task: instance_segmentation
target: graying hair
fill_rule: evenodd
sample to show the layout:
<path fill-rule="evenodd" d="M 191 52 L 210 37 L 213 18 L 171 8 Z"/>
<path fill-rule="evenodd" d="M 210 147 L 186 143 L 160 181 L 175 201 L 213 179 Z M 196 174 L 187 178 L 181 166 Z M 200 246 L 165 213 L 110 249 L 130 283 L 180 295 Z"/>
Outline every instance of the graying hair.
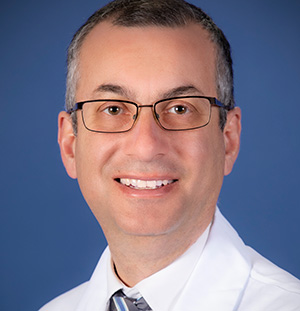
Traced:
<path fill-rule="evenodd" d="M 102 21 L 110 21 L 113 25 L 127 27 L 133 27 L 137 26 L 142 27 L 152 26 L 169 27 L 173 28 L 178 27 L 182 27 L 190 23 L 200 24 L 210 35 L 210 39 L 216 46 L 216 90 L 218 98 L 228 109 L 232 109 L 234 105 L 233 71 L 230 45 L 222 31 L 216 25 L 213 21 L 204 11 L 197 7 L 182 0 L 114 0 L 94 13 L 87 21 L 75 34 L 68 49 L 68 54 L 67 61 L 68 67 L 66 97 L 66 110 L 70 109 L 74 106 L 77 83 L 79 79 L 78 63 L 80 50 L 84 40 L 91 30 Z M 223 131 L 226 122 L 227 110 L 222 108 L 220 110 L 220 127 Z M 76 135 L 77 130 L 77 124 L 76 113 L 72 113 L 73 127 Z"/>

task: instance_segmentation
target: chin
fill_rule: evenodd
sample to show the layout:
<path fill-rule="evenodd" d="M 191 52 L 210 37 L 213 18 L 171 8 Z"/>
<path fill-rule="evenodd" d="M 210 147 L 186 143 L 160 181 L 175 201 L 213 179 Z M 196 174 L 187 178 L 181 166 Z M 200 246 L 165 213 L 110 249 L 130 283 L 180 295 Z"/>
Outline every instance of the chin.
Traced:
<path fill-rule="evenodd" d="M 131 236 L 150 237 L 154 237 L 163 236 L 168 234 L 175 230 L 178 226 L 177 224 L 171 223 L 169 221 L 163 222 L 162 223 L 161 218 L 158 224 L 158 218 L 152 222 L 148 221 L 147 222 L 143 221 L 144 222 L 138 221 L 137 222 L 133 221 L 124 223 L 120 223 L 119 225 L 123 233 L 127 234 Z"/>

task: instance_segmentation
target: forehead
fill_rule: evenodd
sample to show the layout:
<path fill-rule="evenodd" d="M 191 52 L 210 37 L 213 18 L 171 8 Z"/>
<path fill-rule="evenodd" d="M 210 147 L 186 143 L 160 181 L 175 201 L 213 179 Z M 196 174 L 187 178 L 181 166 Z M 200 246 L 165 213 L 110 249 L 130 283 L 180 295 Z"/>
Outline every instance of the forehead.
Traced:
<path fill-rule="evenodd" d="M 120 85 L 129 84 L 133 89 L 135 85 L 147 86 L 149 92 L 159 88 L 167 88 L 179 85 L 200 83 L 206 95 L 215 95 L 215 46 L 209 38 L 209 33 L 199 25 L 193 24 L 175 28 L 151 26 L 143 27 L 129 27 L 115 26 L 108 22 L 102 22 L 93 28 L 84 41 L 80 50 L 79 63 L 80 80 L 78 86 L 78 92 L 80 96 L 83 91 L 103 83 L 112 83 Z M 82 94 L 83 97 L 92 96 L 89 94 Z"/>

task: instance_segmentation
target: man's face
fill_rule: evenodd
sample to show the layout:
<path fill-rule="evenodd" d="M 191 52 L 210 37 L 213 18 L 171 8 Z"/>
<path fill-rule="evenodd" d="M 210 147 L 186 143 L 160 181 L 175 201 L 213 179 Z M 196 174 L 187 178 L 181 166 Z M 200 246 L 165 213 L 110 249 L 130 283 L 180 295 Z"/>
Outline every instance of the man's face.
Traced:
<path fill-rule="evenodd" d="M 217 107 L 212 107 L 212 115 L 210 123 L 205 127 L 195 130 L 174 132 L 163 130 L 154 120 L 151 108 L 141 108 L 139 118 L 133 129 L 125 133 L 96 133 L 88 131 L 83 125 L 80 112 L 78 114 L 78 133 L 76 138 L 70 132 L 66 135 L 62 124 L 67 122 L 65 116 L 60 117 L 60 144 L 63 145 L 63 137 L 69 136 L 69 155 L 63 158 L 70 177 L 77 178 L 84 197 L 102 227 L 107 238 L 118 234 L 135 235 L 168 235 L 179 236 L 188 232 L 199 235 L 211 220 L 221 187 L 224 174 L 229 174 L 237 153 L 228 157 L 226 131 L 222 132 L 219 127 L 219 111 Z M 149 105 L 170 95 L 201 95 L 217 97 L 215 79 L 215 50 L 206 33 L 198 24 L 175 28 L 143 27 L 117 27 L 105 22 L 95 27 L 85 40 L 81 49 L 79 63 L 79 79 L 76 95 L 76 101 L 108 98 L 129 100 L 141 105 Z M 137 183 L 137 187 L 130 187 L 120 181 L 128 178 L 131 183 Z M 144 189 L 146 182 L 155 189 Z M 167 181 L 162 187 L 160 181 Z"/>

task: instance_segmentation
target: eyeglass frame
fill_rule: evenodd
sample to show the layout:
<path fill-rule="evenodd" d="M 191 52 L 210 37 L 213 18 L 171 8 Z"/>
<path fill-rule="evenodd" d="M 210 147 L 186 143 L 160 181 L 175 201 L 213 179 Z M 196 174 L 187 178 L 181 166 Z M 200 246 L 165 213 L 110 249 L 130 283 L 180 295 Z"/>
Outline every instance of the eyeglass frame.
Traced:
<path fill-rule="evenodd" d="M 85 127 L 88 131 L 99 133 L 124 133 L 129 131 L 133 128 L 137 121 L 139 116 L 139 108 L 147 107 L 152 108 L 153 116 L 157 124 L 163 129 L 167 131 L 184 131 L 198 129 L 204 127 L 208 125 L 211 119 L 211 106 L 217 106 L 218 108 L 222 108 L 228 111 L 233 109 L 233 107 L 227 106 L 214 97 L 204 96 L 176 96 L 178 97 L 173 97 L 160 100 L 151 105 L 139 105 L 136 103 L 131 101 L 118 99 L 98 99 L 82 101 L 76 103 L 72 108 L 67 110 L 66 112 L 71 115 L 74 112 L 81 110 L 81 114 L 83 123 Z M 210 111 L 209 118 L 206 124 L 199 126 L 191 128 L 183 129 L 170 129 L 166 128 L 160 123 L 158 115 L 156 112 L 155 108 L 159 103 L 170 100 L 182 99 L 186 99 L 188 98 L 202 98 L 207 99 L 210 103 Z M 98 102 L 99 101 L 116 102 L 132 104 L 136 107 L 137 112 L 133 122 L 130 128 L 126 130 L 120 131 L 101 131 L 93 130 L 87 127 L 83 115 L 83 105 L 86 103 Z"/>

